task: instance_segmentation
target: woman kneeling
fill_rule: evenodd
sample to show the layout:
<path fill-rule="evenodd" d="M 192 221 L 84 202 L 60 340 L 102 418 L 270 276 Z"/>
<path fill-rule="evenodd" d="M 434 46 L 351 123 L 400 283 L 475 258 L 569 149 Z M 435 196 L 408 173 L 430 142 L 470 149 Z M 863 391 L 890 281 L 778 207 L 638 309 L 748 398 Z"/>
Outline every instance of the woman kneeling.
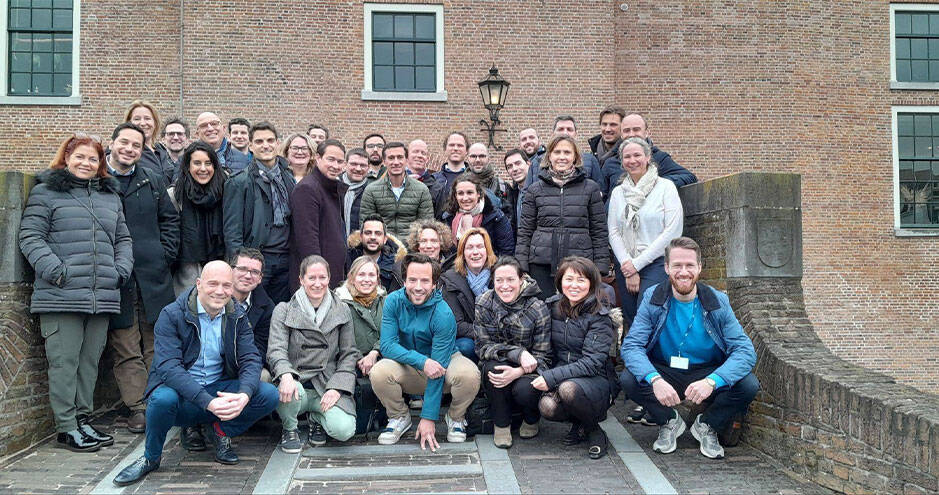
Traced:
<path fill-rule="evenodd" d="M 572 445 L 588 440 L 590 457 L 596 459 L 607 454 L 607 438 L 598 423 L 605 418 L 608 409 L 618 390 L 615 372 L 609 354 L 614 338 L 613 326 L 607 310 L 598 299 L 600 284 L 600 273 L 593 261 L 580 257 L 567 257 L 560 263 L 554 284 L 559 293 L 546 301 L 551 311 L 552 325 L 551 342 L 554 366 L 532 382 L 533 387 L 546 392 L 540 400 L 539 408 L 544 418 L 554 421 L 570 421 L 573 427 L 563 440 L 564 445 Z"/>
<path fill-rule="evenodd" d="M 343 442 L 353 436 L 356 426 L 355 407 L 353 399 L 356 363 L 361 356 L 355 345 L 354 326 L 349 308 L 329 288 L 329 265 L 322 257 L 314 255 L 302 260 L 300 267 L 300 287 L 289 301 L 278 304 L 271 317 L 268 358 L 274 376 L 279 382 L 280 401 L 277 411 L 283 422 L 283 430 L 280 448 L 287 453 L 299 453 L 302 448 L 298 430 L 298 414 L 308 411 L 310 418 L 308 441 L 313 446 L 325 445 L 327 435 Z"/>

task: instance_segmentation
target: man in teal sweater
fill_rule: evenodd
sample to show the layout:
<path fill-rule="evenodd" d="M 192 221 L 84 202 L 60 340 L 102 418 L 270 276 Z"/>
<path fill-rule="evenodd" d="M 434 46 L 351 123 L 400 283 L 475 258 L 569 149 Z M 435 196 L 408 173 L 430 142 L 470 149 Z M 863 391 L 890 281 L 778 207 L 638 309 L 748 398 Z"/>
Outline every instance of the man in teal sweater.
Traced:
<path fill-rule="evenodd" d="M 435 437 L 435 423 L 439 418 L 440 404 L 443 393 L 452 393 L 452 403 L 445 417 L 448 429 L 447 440 L 451 442 L 465 442 L 465 413 L 478 391 L 480 384 L 480 372 L 474 363 L 460 354 L 455 345 L 457 327 L 454 315 L 436 288 L 441 269 L 438 262 L 423 254 L 413 253 L 406 256 L 402 262 L 403 288 L 392 293 L 386 298 L 382 318 L 380 351 L 383 357 L 372 369 L 369 376 L 374 392 L 387 410 L 389 422 L 379 437 L 379 444 L 395 444 L 412 426 L 409 410 L 403 399 L 403 394 L 423 394 L 424 401 L 415 438 L 419 440 L 422 449 L 429 447 L 434 452 L 439 446 Z"/>

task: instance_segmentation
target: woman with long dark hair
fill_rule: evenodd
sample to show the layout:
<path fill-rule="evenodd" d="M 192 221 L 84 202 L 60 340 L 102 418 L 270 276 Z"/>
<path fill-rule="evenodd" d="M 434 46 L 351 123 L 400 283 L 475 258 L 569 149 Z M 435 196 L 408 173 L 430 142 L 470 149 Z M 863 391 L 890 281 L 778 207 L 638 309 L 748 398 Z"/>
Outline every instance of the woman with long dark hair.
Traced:
<path fill-rule="evenodd" d="M 600 272 L 591 260 L 581 257 L 567 257 L 560 263 L 555 280 L 557 294 L 546 301 L 551 311 L 552 325 L 551 342 L 553 358 L 553 367 L 542 372 L 532 383 L 533 388 L 546 392 L 540 400 L 539 408 L 543 418 L 554 421 L 568 421 L 572 423 L 571 431 L 561 440 L 566 446 L 588 441 L 588 455 L 594 459 L 606 456 L 608 447 L 606 436 L 599 425 L 619 390 L 618 382 L 609 353 L 614 341 L 614 329 L 606 307 L 600 301 Z"/>
<path fill-rule="evenodd" d="M 74 135 L 63 142 L 48 169 L 37 176 L 38 184 L 31 190 L 23 215 L 19 233 L 20 249 L 36 272 L 30 311 L 38 316 L 48 362 L 49 393 L 59 445 L 72 451 L 89 452 L 113 444 L 113 438 L 95 429 L 88 421 L 93 409 L 93 397 L 98 371 L 98 362 L 107 340 L 109 315 L 120 313 L 120 288 L 131 275 L 133 264 L 132 242 L 125 220 L 117 181 L 108 176 L 104 150 L 98 140 L 85 136 Z"/>
<path fill-rule="evenodd" d="M 217 156 L 211 146 L 202 141 L 195 141 L 185 150 L 181 160 L 179 179 L 174 187 L 170 189 L 170 195 L 180 214 L 180 251 L 178 257 L 178 264 L 174 276 L 174 289 L 178 295 L 195 283 L 203 265 L 209 261 L 224 258 L 225 252 L 222 205 L 224 183 L 227 176 L 220 166 Z"/>
<path fill-rule="evenodd" d="M 492 247 L 497 255 L 511 255 L 515 249 L 515 239 L 510 219 L 502 212 L 500 200 L 485 188 L 470 174 L 464 173 L 453 182 L 448 201 L 448 210 L 442 214 L 442 219 L 451 229 L 454 244 L 459 243 L 465 232 L 473 228 L 483 228 L 488 232 L 492 240 Z"/>

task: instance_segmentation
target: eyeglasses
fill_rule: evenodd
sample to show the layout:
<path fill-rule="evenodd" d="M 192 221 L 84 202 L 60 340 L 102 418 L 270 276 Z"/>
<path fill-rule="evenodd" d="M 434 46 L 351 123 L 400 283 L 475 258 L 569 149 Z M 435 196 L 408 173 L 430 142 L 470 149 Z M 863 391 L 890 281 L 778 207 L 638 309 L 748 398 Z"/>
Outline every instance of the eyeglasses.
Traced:
<path fill-rule="evenodd" d="M 306 146 L 291 146 L 290 145 L 289 150 L 296 153 L 300 153 L 309 152 L 310 148 Z"/>
<path fill-rule="evenodd" d="M 257 270 L 242 266 L 235 266 L 234 269 L 237 272 L 243 275 L 245 274 L 249 274 L 253 277 L 259 277 L 262 275 L 262 271 Z"/>

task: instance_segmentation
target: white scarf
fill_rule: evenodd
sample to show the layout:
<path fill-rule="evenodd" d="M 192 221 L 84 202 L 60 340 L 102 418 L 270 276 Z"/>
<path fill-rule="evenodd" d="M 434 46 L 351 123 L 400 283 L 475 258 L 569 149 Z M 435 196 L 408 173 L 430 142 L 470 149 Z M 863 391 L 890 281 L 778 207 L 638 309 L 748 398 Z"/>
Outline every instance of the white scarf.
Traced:
<path fill-rule="evenodd" d="M 628 172 L 624 172 L 624 177 L 621 190 L 624 196 L 626 205 L 625 211 L 627 228 L 623 232 L 624 241 L 628 248 L 630 256 L 634 258 L 639 255 L 636 241 L 639 229 L 639 219 L 638 212 L 644 204 L 647 196 L 654 188 L 658 179 L 658 170 L 656 165 L 650 162 L 645 173 L 636 184 Z"/>
<path fill-rule="evenodd" d="M 316 328 L 321 330 L 321 326 L 327 315 L 330 309 L 332 297 L 329 291 L 327 291 L 319 307 L 315 308 L 312 304 L 304 289 L 301 286 L 295 294 L 295 298 L 298 303 L 300 308 L 308 317 L 315 324 Z"/>

